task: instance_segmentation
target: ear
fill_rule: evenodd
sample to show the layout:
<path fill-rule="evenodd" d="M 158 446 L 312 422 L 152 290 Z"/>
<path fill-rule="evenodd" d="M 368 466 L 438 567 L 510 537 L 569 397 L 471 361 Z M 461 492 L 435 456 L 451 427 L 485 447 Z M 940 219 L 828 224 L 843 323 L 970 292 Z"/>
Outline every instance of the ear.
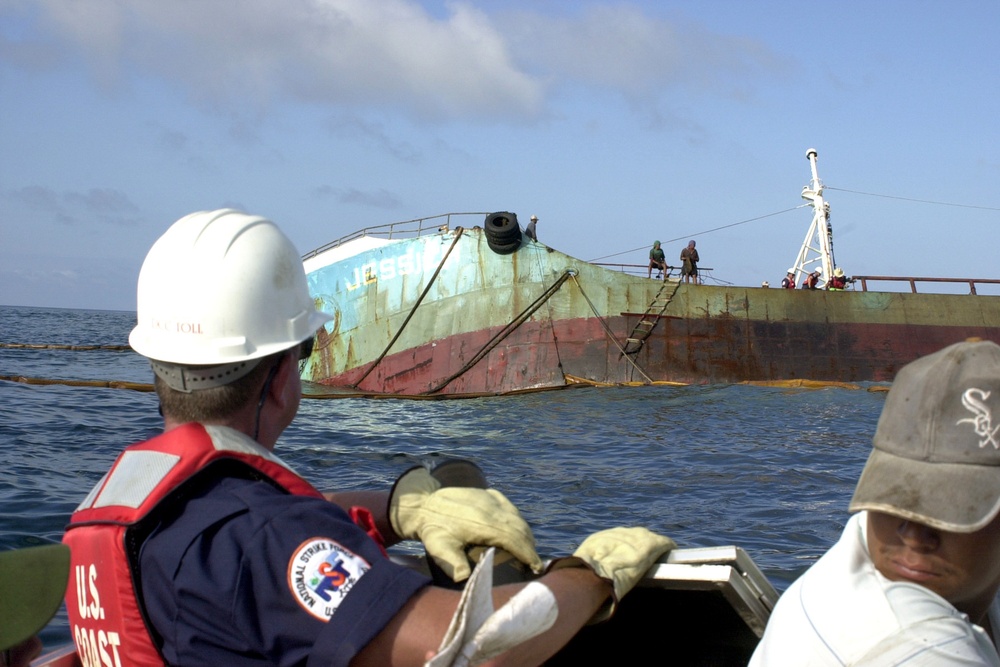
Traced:
<path fill-rule="evenodd" d="M 292 380 L 294 376 L 298 376 L 299 369 L 296 356 L 298 349 L 296 346 L 295 353 L 290 352 L 283 355 L 280 362 L 269 390 L 269 399 L 275 402 L 276 406 L 282 409 L 287 407 L 290 399 L 287 391 L 288 385 Z"/>

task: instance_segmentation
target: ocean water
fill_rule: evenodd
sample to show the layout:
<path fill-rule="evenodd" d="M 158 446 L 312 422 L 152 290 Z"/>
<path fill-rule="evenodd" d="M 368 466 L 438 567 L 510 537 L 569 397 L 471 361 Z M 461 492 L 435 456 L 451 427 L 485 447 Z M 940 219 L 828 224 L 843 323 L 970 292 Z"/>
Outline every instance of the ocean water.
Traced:
<path fill-rule="evenodd" d="M 885 392 L 846 388 L 796 389 L 729 385 L 677 387 L 582 388 L 497 398 L 432 401 L 362 399 L 306 400 L 275 451 L 321 490 L 385 488 L 411 464 L 449 457 L 473 458 L 532 524 L 542 556 L 569 554 L 590 532 L 618 525 L 642 525 L 673 537 L 680 546 L 738 545 L 745 549 L 780 592 L 837 539 L 847 518 L 847 504 L 867 456 Z M 58 541 L 71 512 L 107 469 L 121 448 L 159 433 L 156 395 L 125 389 L 54 384 L 42 385 L 0 380 L 0 550 Z M 126 345 L 135 313 L 0 306 L 0 343 L 71 345 Z M 133 352 L 107 350 L 15 349 L 0 347 L 0 376 L 72 380 L 115 380 L 146 384 L 152 379 L 147 363 Z M 41 635 L 48 648 L 71 641 L 63 610 Z"/>

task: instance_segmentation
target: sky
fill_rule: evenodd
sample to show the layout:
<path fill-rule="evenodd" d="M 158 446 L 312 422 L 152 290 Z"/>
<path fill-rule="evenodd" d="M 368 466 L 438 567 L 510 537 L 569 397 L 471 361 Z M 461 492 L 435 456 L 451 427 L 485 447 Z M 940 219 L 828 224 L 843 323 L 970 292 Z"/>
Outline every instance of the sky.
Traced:
<path fill-rule="evenodd" d="M 662 240 L 669 263 L 694 238 L 711 284 L 776 285 L 798 253 L 812 217 L 800 194 L 812 177 L 805 151 L 815 147 L 833 227 L 836 262 L 849 274 L 1000 278 L 994 255 L 1000 248 L 1000 38 L 1000 1 L 845 0 L 829 3 L 735 0 L 594 2 L 571 0 L 0 0 L 0 304 L 134 311 L 136 279 L 146 251 L 172 222 L 193 211 L 232 207 L 275 220 L 302 253 L 368 226 L 460 211 L 515 211 L 522 223 L 537 214 L 539 241 L 581 259 L 644 265 L 652 240 Z"/>

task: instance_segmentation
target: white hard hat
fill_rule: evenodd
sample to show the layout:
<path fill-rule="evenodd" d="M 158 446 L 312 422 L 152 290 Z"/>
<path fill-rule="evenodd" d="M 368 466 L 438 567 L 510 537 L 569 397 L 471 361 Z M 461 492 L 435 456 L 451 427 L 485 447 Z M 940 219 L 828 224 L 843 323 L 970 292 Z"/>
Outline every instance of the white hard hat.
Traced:
<path fill-rule="evenodd" d="M 789 268 L 787 271 L 788 274 L 794 274 L 795 271 L 794 266 L 793 268 Z"/>
<path fill-rule="evenodd" d="M 814 269 L 814 272 L 818 274 L 818 275 L 822 275 L 823 274 L 823 270 L 821 266 L 819 266 Z"/>
<path fill-rule="evenodd" d="M 538 217 L 536 215 L 532 215 L 530 218 L 530 220 L 534 221 L 538 221 Z"/>
<path fill-rule="evenodd" d="M 183 391 L 225 385 L 243 376 L 257 365 L 253 361 L 289 348 L 308 339 L 333 316 L 317 311 L 308 289 L 301 258 L 290 240 L 270 220 L 229 209 L 193 213 L 175 222 L 151 248 L 140 271 L 137 293 L 137 323 L 128 340 L 137 353 L 152 359 L 154 371 L 172 387 Z"/>

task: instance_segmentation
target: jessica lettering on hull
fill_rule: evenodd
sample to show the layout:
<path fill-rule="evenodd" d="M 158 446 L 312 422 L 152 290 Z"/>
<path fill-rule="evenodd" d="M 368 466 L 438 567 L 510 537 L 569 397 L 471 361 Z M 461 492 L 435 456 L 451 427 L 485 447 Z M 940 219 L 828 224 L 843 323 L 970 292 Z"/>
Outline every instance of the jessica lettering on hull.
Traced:
<path fill-rule="evenodd" d="M 352 291 L 364 286 L 376 283 L 380 280 L 391 280 L 399 277 L 433 271 L 440 263 L 444 256 L 445 249 L 439 246 L 427 245 L 422 257 L 416 257 L 412 245 L 405 254 L 370 260 L 353 268 L 348 276 L 344 276 L 344 283 L 347 290 Z M 460 246 L 455 246 L 449 258 L 449 262 L 460 262 Z"/>

